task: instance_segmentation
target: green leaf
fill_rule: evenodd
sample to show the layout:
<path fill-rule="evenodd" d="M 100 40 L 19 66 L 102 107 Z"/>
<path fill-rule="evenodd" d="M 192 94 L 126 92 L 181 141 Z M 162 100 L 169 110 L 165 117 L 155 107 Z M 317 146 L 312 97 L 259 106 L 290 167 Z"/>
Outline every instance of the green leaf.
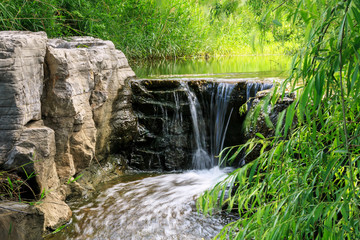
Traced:
<path fill-rule="evenodd" d="M 286 110 L 284 110 L 279 114 L 278 118 L 275 132 L 275 136 L 280 136 L 281 132 L 281 129 L 283 125 L 283 121 L 286 113 Z"/>
<path fill-rule="evenodd" d="M 280 23 L 277 19 L 274 19 L 272 22 L 276 25 L 280 27 L 282 27 L 281 21 Z"/>
<path fill-rule="evenodd" d="M 339 49 L 342 41 L 344 31 L 345 33 L 345 28 L 347 21 L 347 15 L 345 15 L 342 21 L 341 27 L 338 34 L 338 40 L 337 45 L 338 43 L 338 47 Z"/>
<path fill-rule="evenodd" d="M 284 136 L 287 136 L 288 131 L 291 126 L 292 125 L 295 112 L 295 103 L 292 103 L 288 108 L 287 110 L 285 122 L 284 131 Z"/>
<path fill-rule="evenodd" d="M 11 190 L 14 190 L 14 187 L 12 182 L 10 178 L 8 176 L 7 178 L 8 182 Z"/>
<path fill-rule="evenodd" d="M 266 139 L 265 138 L 261 133 L 256 133 L 255 135 L 262 139 Z"/>

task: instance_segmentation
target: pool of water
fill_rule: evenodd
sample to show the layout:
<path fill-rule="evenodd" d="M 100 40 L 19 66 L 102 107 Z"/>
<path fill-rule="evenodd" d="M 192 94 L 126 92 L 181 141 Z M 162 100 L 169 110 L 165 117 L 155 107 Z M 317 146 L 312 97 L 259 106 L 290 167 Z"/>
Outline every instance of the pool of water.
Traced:
<path fill-rule="evenodd" d="M 270 55 L 266 56 L 240 56 L 222 57 L 206 59 L 202 58 L 168 60 L 137 62 L 131 62 L 130 64 L 138 78 L 157 78 L 162 77 L 166 78 L 173 77 L 202 77 L 229 78 L 256 78 L 279 77 L 285 77 L 288 73 L 291 57 L 282 55 Z"/>

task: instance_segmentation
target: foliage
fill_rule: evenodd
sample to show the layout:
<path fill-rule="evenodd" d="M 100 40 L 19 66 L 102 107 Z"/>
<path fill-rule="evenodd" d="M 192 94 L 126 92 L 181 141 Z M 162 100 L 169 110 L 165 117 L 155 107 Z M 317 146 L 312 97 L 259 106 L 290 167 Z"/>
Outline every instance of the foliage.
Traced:
<path fill-rule="evenodd" d="M 18 30 L 45 31 L 49 37 L 64 37 L 78 35 L 88 35 L 110 40 L 130 58 L 162 58 L 201 55 L 210 55 L 268 53 L 291 53 L 298 47 L 298 43 L 302 36 L 288 25 L 278 26 L 272 22 L 266 22 L 256 14 L 275 1 L 267 1 L 263 4 L 254 5 L 253 1 L 221 0 L 168 0 L 79 0 L 75 1 L 69 0 L 0 0 L 0 30 Z"/>
<path fill-rule="evenodd" d="M 34 171 L 30 173 L 27 170 L 30 164 L 30 169 L 32 169 L 33 161 L 31 161 L 15 168 L 8 170 L 4 170 L 0 171 L 0 200 L 10 200 L 14 201 L 25 202 L 31 205 L 35 205 L 41 203 L 41 201 L 46 195 L 49 192 L 44 189 L 40 192 L 36 183 L 35 184 L 36 178 L 35 180 L 36 175 Z M 35 154 L 33 154 L 32 159 L 36 159 L 34 161 L 38 161 Z"/>
<path fill-rule="evenodd" d="M 275 15 L 282 11 L 293 17 L 287 20 L 302 28 L 305 36 L 305 44 L 294 59 L 291 76 L 283 83 L 279 92 L 283 97 L 286 91 L 297 92 L 296 101 L 280 114 L 274 137 L 265 138 L 261 135 L 242 146 L 232 147 L 239 151 L 243 148 L 250 152 L 255 145 L 272 146 L 264 149 L 261 154 L 255 161 L 231 173 L 227 179 L 205 193 L 198 201 L 198 207 L 206 214 L 225 208 L 239 213 L 239 219 L 227 225 L 216 238 L 223 239 L 360 239 L 359 183 L 360 155 L 360 129 L 358 124 L 360 116 L 360 76 L 359 72 L 360 60 L 360 2 L 355 0 L 318 0 L 314 1 L 300 0 L 295 4 L 286 2 L 276 9 Z M 265 108 L 275 105 L 278 94 L 274 94 L 262 103 Z M 226 158 L 231 159 L 234 155 L 229 154 Z M 225 148 L 223 155 L 227 153 Z"/>
<path fill-rule="evenodd" d="M 28 192 L 32 194 L 35 199 L 36 195 L 34 191 L 30 186 L 28 182 L 30 179 L 34 177 L 34 175 L 30 174 L 27 179 L 24 180 L 20 177 L 14 174 L 10 173 L 6 171 L 0 171 L 0 200 L 5 199 L 15 200 L 20 202 L 23 200 L 22 195 L 24 192 Z"/>

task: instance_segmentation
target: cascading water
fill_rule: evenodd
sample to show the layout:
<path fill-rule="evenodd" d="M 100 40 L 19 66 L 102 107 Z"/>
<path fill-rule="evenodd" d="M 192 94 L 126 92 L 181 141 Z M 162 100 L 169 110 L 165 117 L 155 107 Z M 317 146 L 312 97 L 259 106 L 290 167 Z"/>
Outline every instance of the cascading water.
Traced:
<path fill-rule="evenodd" d="M 226 83 L 222 82 L 218 83 L 212 83 L 210 89 L 211 93 L 210 106 L 207 106 L 209 118 L 208 121 L 210 125 L 209 127 L 210 135 L 210 147 L 207 151 L 206 137 L 207 135 L 205 122 L 200 104 L 195 94 L 191 91 L 186 82 L 181 83 L 186 91 L 189 101 L 196 147 L 193 155 L 192 164 L 194 169 L 208 169 L 217 165 L 216 157 L 223 148 L 228 125 L 232 113 L 232 109 L 228 115 L 228 105 L 230 97 L 235 85 L 230 83 Z"/>
<path fill-rule="evenodd" d="M 213 166 L 213 162 L 211 157 L 206 149 L 206 130 L 205 123 L 202 112 L 200 104 L 195 94 L 190 90 L 188 84 L 182 81 L 181 85 L 186 91 L 188 97 L 191 115 L 193 126 L 193 130 L 195 141 L 195 150 L 193 154 L 192 161 L 192 165 L 194 169 L 208 169 Z"/>
<path fill-rule="evenodd" d="M 197 212 L 194 199 L 201 193 L 215 184 L 227 175 L 217 167 L 210 170 L 189 171 L 184 173 L 155 176 L 144 175 L 128 176 L 118 179 L 116 184 L 110 183 L 102 189 L 101 193 L 89 201 L 75 208 L 73 222 L 69 227 L 50 239 L 90 239 L 94 240 L 111 239 L 132 239 L 136 240 L 145 239 L 151 240 L 156 239 L 181 239 L 185 240 L 198 239 L 211 239 L 218 233 L 223 226 L 229 222 L 229 218 L 221 216 L 205 217 Z"/>
<path fill-rule="evenodd" d="M 247 105 L 248 109 L 249 109 L 252 103 L 252 99 L 249 98 L 251 98 L 256 96 L 257 92 L 272 88 L 273 86 L 273 84 L 267 83 L 249 82 L 247 84 L 246 95 Z M 248 100 L 250 99 L 250 101 Z"/>
<path fill-rule="evenodd" d="M 211 97 L 210 108 L 210 149 L 211 155 L 214 159 L 220 152 L 223 148 L 228 126 L 232 113 L 233 109 L 230 110 L 229 114 L 227 114 L 228 110 L 228 105 L 230 98 L 230 96 L 234 88 L 235 84 L 225 83 L 219 83 L 213 86 L 213 89 Z"/>

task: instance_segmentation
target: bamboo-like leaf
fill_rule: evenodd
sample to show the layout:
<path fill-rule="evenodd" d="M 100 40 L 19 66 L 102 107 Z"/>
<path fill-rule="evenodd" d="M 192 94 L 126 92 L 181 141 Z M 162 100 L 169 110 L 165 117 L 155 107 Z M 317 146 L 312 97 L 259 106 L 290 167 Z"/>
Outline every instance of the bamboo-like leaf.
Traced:
<path fill-rule="evenodd" d="M 276 19 L 274 19 L 273 22 L 276 26 L 282 27 L 282 25 L 280 21 Z"/>
<path fill-rule="evenodd" d="M 287 136 L 288 131 L 293 122 L 293 120 L 295 112 L 295 103 L 293 103 L 288 107 L 285 120 L 284 132 L 284 136 Z"/>
<path fill-rule="evenodd" d="M 342 21 L 341 26 L 339 30 L 338 38 L 337 43 L 339 49 L 342 41 L 343 35 L 343 33 L 344 33 L 347 22 L 347 15 L 345 15 Z"/>
<path fill-rule="evenodd" d="M 286 110 L 284 110 L 279 114 L 278 118 L 275 132 L 275 136 L 280 136 L 282 127 L 283 127 L 284 123 L 284 119 L 286 112 Z"/>

